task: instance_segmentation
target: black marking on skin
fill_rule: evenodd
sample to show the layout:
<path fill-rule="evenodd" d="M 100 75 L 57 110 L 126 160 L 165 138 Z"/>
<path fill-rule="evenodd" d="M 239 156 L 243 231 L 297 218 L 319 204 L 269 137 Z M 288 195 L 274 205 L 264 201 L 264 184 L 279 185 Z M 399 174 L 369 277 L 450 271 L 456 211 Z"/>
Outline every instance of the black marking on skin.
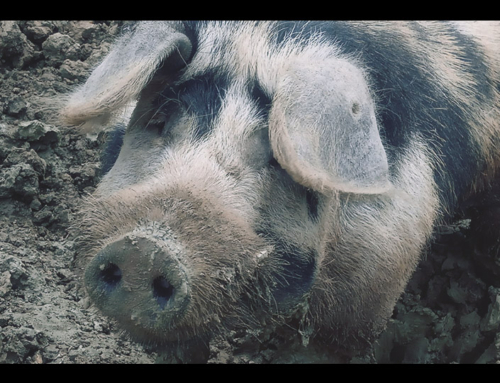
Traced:
<path fill-rule="evenodd" d="M 188 114 L 192 115 L 197 118 L 197 126 L 193 134 L 193 138 L 200 139 L 209 134 L 212 130 L 214 120 L 220 111 L 225 93 L 230 83 L 230 81 L 225 73 L 217 67 L 198 76 L 192 78 L 177 86 L 178 92 L 178 98 L 186 110 Z"/>
<path fill-rule="evenodd" d="M 352 54 L 359 57 L 369 70 L 371 84 L 378 97 L 377 111 L 381 137 L 387 147 L 391 173 L 397 168 L 397 160 L 412 143 L 412 138 L 417 132 L 429 145 L 431 150 L 439 155 L 444 165 L 442 169 L 437 168 L 434 175 L 437 188 L 442 191 L 439 195 L 443 213 L 454 210 L 459 202 L 456 196 L 465 194 L 469 187 L 470 175 L 480 172 L 484 164 L 477 160 L 480 156 L 469 125 L 469 118 L 475 113 L 469 110 L 473 105 L 456 105 L 448 89 L 439 86 L 432 77 L 425 72 L 427 58 L 418 52 L 411 51 L 408 46 L 401 43 L 397 28 L 372 34 L 367 30 L 354 26 L 347 22 L 283 22 L 276 23 L 276 44 L 280 44 L 290 36 L 297 38 L 296 44 L 307 43 L 307 38 L 320 30 L 326 41 L 340 41 L 338 45 L 343 53 Z M 456 31 L 450 27 L 448 31 L 460 46 L 464 72 L 474 76 L 476 90 L 470 95 L 482 102 L 491 94 L 492 89 L 487 80 L 487 69 L 481 56 L 481 50 L 472 39 Z M 421 33 L 418 23 L 410 23 L 409 27 L 428 40 L 434 38 Z"/>
<path fill-rule="evenodd" d="M 288 245 L 286 252 L 276 254 L 279 259 L 282 266 L 279 278 L 277 276 L 278 284 L 273 293 L 273 295 L 277 302 L 292 301 L 296 299 L 300 299 L 303 295 L 309 291 L 314 281 L 316 267 L 317 255 L 314 250 L 309 250 L 307 254 L 303 252 L 308 250 L 302 250 L 294 246 Z"/>
<path fill-rule="evenodd" d="M 310 219 L 314 221 L 318 219 L 318 210 L 319 200 L 318 195 L 315 191 L 308 189 L 306 191 L 306 200 L 308 208 L 308 214 Z"/>
<path fill-rule="evenodd" d="M 258 82 L 254 81 L 252 87 L 250 91 L 250 95 L 252 99 L 255 103 L 260 113 L 262 113 L 265 117 L 267 119 L 271 106 L 271 99 L 266 95 Z"/>

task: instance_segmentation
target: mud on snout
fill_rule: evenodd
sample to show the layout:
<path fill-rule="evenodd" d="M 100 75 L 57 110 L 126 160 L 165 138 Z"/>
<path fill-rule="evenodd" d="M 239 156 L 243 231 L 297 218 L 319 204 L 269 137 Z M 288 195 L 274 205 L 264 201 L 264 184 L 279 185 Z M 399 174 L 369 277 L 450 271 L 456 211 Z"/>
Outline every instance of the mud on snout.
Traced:
<path fill-rule="evenodd" d="M 179 188 L 166 188 L 144 192 L 133 187 L 106 198 L 88 197 L 72 230 L 76 237 L 80 260 L 85 268 L 84 283 L 91 300 L 104 314 L 115 319 L 135 340 L 147 343 L 160 343 L 187 339 L 231 325 L 250 326 L 261 322 L 257 315 L 278 315 L 278 306 L 274 296 L 279 289 L 280 274 L 286 273 L 286 263 L 272 255 L 276 247 L 254 232 L 247 222 L 214 200 Z"/>

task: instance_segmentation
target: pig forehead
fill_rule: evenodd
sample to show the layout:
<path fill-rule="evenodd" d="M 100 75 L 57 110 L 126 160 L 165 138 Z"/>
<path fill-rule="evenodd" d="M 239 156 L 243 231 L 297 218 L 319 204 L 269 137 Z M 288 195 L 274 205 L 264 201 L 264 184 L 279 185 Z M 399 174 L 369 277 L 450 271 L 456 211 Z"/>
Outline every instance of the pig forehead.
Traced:
<path fill-rule="evenodd" d="M 330 41 L 324 38 L 321 32 L 304 33 L 302 37 L 300 31 L 293 30 L 294 38 L 288 38 L 286 33 L 282 33 L 280 23 L 275 21 L 218 21 L 198 25 L 196 30 L 197 40 L 197 49 L 180 80 L 185 80 L 202 75 L 208 71 L 216 69 L 223 72 L 231 78 L 242 83 L 258 79 L 264 90 L 269 94 L 273 92 L 277 77 L 290 60 L 296 57 L 312 63 L 318 60 L 341 57 L 340 50 Z"/>
<path fill-rule="evenodd" d="M 319 31 L 308 30 L 302 25 L 295 28 L 290 23 L 286 28 L 278 21 L 216 21 L 197 24 L 195 28 L 196 50 L 191 60 L 185 69 L 179 81 L 180 87 L 190 84 L 190 80 L 206 79 L 207 88 L 189 88 L 185 95 L 190 99 L 211 96 L 221 97 L 219 107 L 208 110 L 204 115 L 211 117 L 205 119 L 210 124 L 202 124 L 204 133 L 212 132 L 217 125 L 217 131 L 230 133 L 243 139 L 245 135 L 263 126 L 263 119 L 267 112 L 280 80 L 292 61 L 299 60 L 299 67 L 315 67 L 318 62 L 329 60 L 334 65 L 343 65 L 347 62 L 353 64 L 348 67 L 355 71 L 345 78 L 345 88 L 357 95 L 367 96 L 368 92 L 364 79 L 364 71 L 354 57 L 345 54 L 332 40 L 327 38 Z M 199 115 L 205 110 L 201 108 L 189 108 Z M 310 75 L 315 75 L 313 70 Z M 193 93 L 204 93 L 199 95 Z"/>
<path fill-rule="evenodd" d="M 269 35 L 270 23 L 263 23 L 257 24 L 249 22 L 212 22 L 214 23 L 199 24 L 197 32 L 197 49 L 183 77 L 188 78 L 198 76 L 209 70 L 216 68 L 227 71 L 232 74 L 246 74 L 252 63 L 257 60 L 249 53 L 257 47 L 267 48 L 269 44 Z M 243 50 L 242 42 L 246 48 Z"/>

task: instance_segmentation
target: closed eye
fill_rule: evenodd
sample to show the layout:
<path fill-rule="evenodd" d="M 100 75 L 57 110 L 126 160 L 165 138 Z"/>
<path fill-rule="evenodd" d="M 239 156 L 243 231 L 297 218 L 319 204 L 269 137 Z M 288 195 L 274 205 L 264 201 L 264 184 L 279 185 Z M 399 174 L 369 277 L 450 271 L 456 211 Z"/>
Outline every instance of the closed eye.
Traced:
<path fill-rule="evenodd" d="M 168 127 L 173 115 L 177 112 L 181 103 L 178 98 L 169 97 L 165 95 L 165 91 L 160 94 L 160 95 L 155 101 L 152 109 L 150 110 L 154 113 L 146 124 L 144 128 L 149 131 L 153 131 L 159 136 L 163 136 L 167 133 Z M 169 88 L 169 92 L 170 94 L 173 88 Z"/>

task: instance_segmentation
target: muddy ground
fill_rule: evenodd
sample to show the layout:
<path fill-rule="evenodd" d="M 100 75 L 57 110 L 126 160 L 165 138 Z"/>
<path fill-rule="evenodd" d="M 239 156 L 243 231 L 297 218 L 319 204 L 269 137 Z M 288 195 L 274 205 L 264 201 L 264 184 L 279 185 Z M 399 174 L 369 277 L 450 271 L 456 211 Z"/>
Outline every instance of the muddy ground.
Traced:
<path fill-rule="evenodd" d="M 100 21 L 0 21 L 0 363 L 150 363 L 167 362 L 258 363 L 346 362 L 357 363 L 500 363 L 500 263 L 498 258 L 484 255 L 470 236 L 469 221 L 464 217 L 452 225 L 437 228 L 434 242 L 397 305 L 387 328 L 368 353 L 346 360 L 323 348 L 303 345 L 305 338 L 294 331 L 264 328 L 252 332 L 236 330 L 210 341 L 198 356 L 190 357 L 176 351 L 160 350 L 134 343 L 118 330 L 115 323 L 99 314 L 90 306 L 79 281 L 80 272 L 72 266 L 77 250 L 67 232 L 82 197 L 93 191 L 99 178 L 99 152 L 104 136 L 83 137 L 70 130 L 60 128 L 50 120 L 50 109 L 40 104 L 39 99 L 67 92 L 84 80 L 87 73 L 106 53 L 113 39 L 128 23 Z"/>

